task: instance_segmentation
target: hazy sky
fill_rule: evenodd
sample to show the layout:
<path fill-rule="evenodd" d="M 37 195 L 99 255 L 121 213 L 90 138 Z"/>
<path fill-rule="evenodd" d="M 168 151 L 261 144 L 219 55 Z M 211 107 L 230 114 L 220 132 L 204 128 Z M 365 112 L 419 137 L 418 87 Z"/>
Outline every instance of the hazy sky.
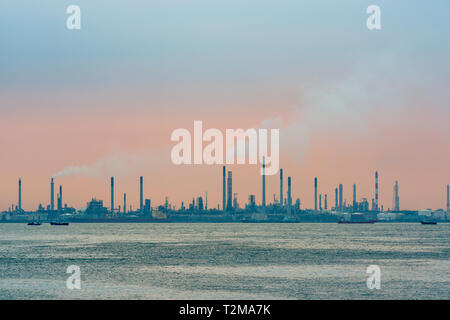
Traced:
<path fill-rule="evenodd" d="M 280 164 L 293 179 L 293 198 L 301 197 L 302 206 L 313 207 L 313 178 L 319 176 L 319 192 L 328 194 L 329 202 L 334 203 L 334 188 L 340 183 L 344 183 L 344 198 L 350 201 L 353 182 L 358 185 L 358 198 L 373 198 L 375 169 L 380 172 L 380 202 L 387 208 L 392 206 L 392 190 L 395 179 L 399 181 L 401 208 L 442 208 L 445 204 L 445 185 L 450 182 L 450 41 L 450 1 L 298 1 L 212 1 L 171 0 L 151 1 L 44 1 L 2 0 L 0 6 L 0 211 L 17 202 L 17 179 L 23 179 L 23 207 L 28 210 L 49 202 L 49 181 L 51 176 L 67 168 L 78 174 L 55 179 L 64 189 L 64 202 L 81 208 L 93 196 L 109 202 L 108 176 L 116 175 L 116 204 L 120 203 L 123 192 L 127 192 L 129 201 L 135 208 L 138 201 L 139 175 L 144 175 L 145 195 L 158 205 L 167 196 L 178 206 L 208 191 L 209 207 L 215 207 L 221 200 L 221 168 L 217 166 L 174 166 L 170 160 L 170 133 L 177 128 L 192 128 L 194 120 L 202 120 L 206 128 L 249 128 L 263 126 L 280 128 L 281 140 Z M 257 166 L 233 166 L 233 187 L 242 205 L 252 192 L 259 203 L 261 186 Z M 381 6 L 381 31 L 371 31 L 366 28 L 366 7 L 372 4 Z M 81 7 L 81 30 L 68 30 L 66 9 L 72 3 Z M 268 177 L 268 200 L 279 190 L 278 177 Z"/>

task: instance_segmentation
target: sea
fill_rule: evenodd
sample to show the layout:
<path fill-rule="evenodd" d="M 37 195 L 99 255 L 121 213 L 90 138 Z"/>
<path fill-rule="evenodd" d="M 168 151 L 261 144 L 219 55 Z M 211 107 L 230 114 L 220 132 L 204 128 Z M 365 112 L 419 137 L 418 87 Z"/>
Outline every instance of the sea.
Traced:
<path fill-rule="evenodd" d="M 424 225 L 416 223 L 386 223 L 345 225 L 333 223 L 108 223 L 72 223 L 68 226 L 29 226 L 25 224 L 1 223 L 0 228 L 0 299 L 227 299 L 450 299 L 450 224 Z M 79 289 L 73 286 L 74 268 L 78 268 L 75 276 L 79 278 Z M 373 267 L 380 272 L 375 276 Z"/>

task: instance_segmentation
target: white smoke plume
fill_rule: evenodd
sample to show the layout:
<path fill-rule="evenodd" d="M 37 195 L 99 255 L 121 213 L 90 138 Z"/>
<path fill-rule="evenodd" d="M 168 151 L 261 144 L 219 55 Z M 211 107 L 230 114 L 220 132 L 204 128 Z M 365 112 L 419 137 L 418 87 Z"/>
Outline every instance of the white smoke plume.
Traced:
<path fill-rule="evenodd" d="M 67 177 L 77 175 L 89 177 L 103 178 L 111 176 L 115 176 L 117 177 L 131 175 L 138 173 L 147 165 L 151 164 L 153 168 L 161 165 L 162 159 L 149 154 L 131 155 L 114 155 L 101 158 L 90 164 L 84 165 L 76 165 L 72 164 L 52 176 L 56 178 Z"/>

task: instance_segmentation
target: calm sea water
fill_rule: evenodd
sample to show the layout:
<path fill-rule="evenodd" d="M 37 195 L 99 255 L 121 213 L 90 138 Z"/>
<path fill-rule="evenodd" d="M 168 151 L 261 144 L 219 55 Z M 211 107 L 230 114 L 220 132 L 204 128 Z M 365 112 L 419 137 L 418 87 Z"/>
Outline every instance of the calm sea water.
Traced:
<path fill-rule="evenodd" d="M 413 224 L 380 224 L 370 225 L 306 224 L 72 224 L 68 227 L 44 225 L 40 226 L 28 226 L 24 224 L 0 224 L 0 299 L 450 299 L 450 224 L 427 225 Z M 68 265 L 78 265 L 81 269 L 82 288 L 77 290 L 66 289 L 67 269 Z M 374 264 L 381 268 L 381 290 L 368 290 L 366 268 Z"/>

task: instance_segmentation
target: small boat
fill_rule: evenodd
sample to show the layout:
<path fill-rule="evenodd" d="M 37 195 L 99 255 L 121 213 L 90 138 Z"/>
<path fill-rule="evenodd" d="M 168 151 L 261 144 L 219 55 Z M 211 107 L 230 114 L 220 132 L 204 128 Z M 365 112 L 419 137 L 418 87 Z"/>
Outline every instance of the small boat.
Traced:
<path fill-rule="evenodd" d="M 341 224 L 372 224 L 378 221 L 375 219 L 372 220 L 360 221 L 349 221 L 339 220 L 338 223 Z"/>
<path fill-rule="evenodd" d="M 50 222 L 50 225 L 61 226 L 67 226 L 70 224 L 67 222 Z"/>
<path fill-rule="evenodd" d="M 438 223 L 435 221 L 421 221 L 421 224 L 426 225 L 434 225 Z"/>
<path fill-rule="evenodd" d="M 30 222 L 26 225 L 35 226 L 39 226 L 42 224 L 39 222 L 31 221 L 33 222 Z"/>

